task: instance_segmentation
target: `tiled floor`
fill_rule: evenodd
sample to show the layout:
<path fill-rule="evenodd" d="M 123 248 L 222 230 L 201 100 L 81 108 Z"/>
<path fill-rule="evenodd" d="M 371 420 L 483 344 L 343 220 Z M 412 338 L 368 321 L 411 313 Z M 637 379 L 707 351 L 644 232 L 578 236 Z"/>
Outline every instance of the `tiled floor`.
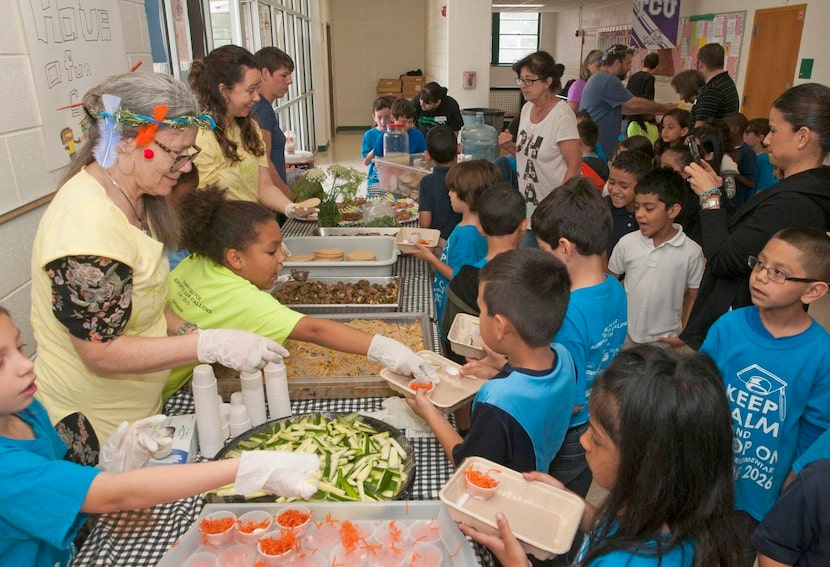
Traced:
<path fill-rule="evenodd" d="M 367 167 L 362 164 L 361 151 L 361 145 L 363 132 L 357 131 L 350 131 L 336 134 L 333 141 L 325 152 L 318 152 L 315 156 L 315 164 L 318 166 L 323 166 L 335 163 L 356 168 L 362 171 L 366 171 Z"/>

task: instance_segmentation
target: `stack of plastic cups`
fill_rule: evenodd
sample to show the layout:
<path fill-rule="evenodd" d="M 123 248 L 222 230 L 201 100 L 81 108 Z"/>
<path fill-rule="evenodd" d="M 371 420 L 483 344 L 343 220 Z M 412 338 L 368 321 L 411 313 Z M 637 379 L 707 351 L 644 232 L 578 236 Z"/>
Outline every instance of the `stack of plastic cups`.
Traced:
<path fill-rule="evenodd" d="M 258 370 L 252 373 L 246 372 L 240 372 L 240 379 L 243 401 L 248 410 L 251 421 L 254 427 L 261 425 L 267 421 L 265 401 L 265 394 L 263 388 L 262 373 Z"/>
<path fill-rule="evenodd" d="M 230 397 L 230 404 L 233 405 L 244 405 L 243 397 L 241 391 L 236 391 L 238 392 L 233 392 Z"/>
<path fill-rule="evenodd" d="M 229 424 L 230 408 L 231 404 L 220 401 L 219 405 L 221 424 L 221 428 L 223 437 L 227 440 L 230 436 Z"/>
<path fill-rule="evenodd" d="M 217 382 L 211 366 L 206 364 L 195 366 L 193 373 L 192 387 L 201 456 L 212 459 L 224 444 L 225 439 L 222 435 L 219 405 L 217 401 L 218 391 Z"/>
<path fill-rule="evenodd" d="M 284 363 L 281 358 L 278 363 L 272 362 L 268 363 L 264 370 L 265 386 L 268 404 L 269 417 L 273 420 L 292 416 L 288 386 L 286 368 Z"/>
<path fill-rule="evenodd" d="M 246 432 L 252 428 L 252 423 L 246 406 L 241 404 L 237 405 L 231 405 L 230 410 L 229 423 L 230 437 L 236 437 Z"/>

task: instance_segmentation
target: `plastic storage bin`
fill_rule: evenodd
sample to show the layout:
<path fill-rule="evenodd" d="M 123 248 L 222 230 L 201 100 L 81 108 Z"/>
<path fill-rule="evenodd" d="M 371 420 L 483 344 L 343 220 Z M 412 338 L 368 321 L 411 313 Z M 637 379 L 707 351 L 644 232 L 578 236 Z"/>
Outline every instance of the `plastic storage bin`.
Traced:
<path fill-rule="evenodd" d="M 397 196 L 407 197 L 417 200 L 420 186 L 421 179 L 432 172 L 432 163 L 426 160 L 423 153 L 409 154 L 406 164 L 398 162 L 385 158 L 373 158 L 378 174 L 380 188 Z"/>

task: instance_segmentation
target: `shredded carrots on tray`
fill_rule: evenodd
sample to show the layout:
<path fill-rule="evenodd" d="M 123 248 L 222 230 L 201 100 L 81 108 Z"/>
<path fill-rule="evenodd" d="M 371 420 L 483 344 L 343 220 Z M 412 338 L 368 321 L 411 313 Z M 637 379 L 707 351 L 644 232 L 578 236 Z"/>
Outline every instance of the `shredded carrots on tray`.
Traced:
<path fill-rule="evenodd" d="M 464 473 L 467 481 L 476 486 L 482 488 L 497 488 L 500 482 L 489 475 L 491 471 L 500 472 L 494 468 L 490 471 L 482 472 L 468 466 Z"/>
<path fill-rule="evenodd" d="M 416 392 L 419 390 L 424 390 L 428 392 L 434 389 L 434 382 L 430 381 L 426 383 L 419 383 L 413 381 L 411 385 L 411 389 Z"/>
<path fill-rule="evenodd" d="M 206 518 L 200 522 L 200 529 L 202 533 L 208 535 L 221 534 L 232 528 L 235 522 L 234 518 L 229 517 L 213 520 Z"/>
<path fill-rule="evenodd" d="M 245 522 L 237 521 L 237 528 L 241 533 L 249 534 L 253 533 L 256 529 L 267 529 L 270 524 L 269 520 L 265 519 L 260 522 L 250 521 Z"/>
<path fill-rule="evenodd" d="M 278 524 L 282 527 L 294 528 L 302 525 L 307 522 L 311 515 L 310 513 L 304 513 L 295 509 L 286 509 L 277 516 Z"/>
<path fill-rule="evenodd" d="M 392 543 L 399 543 L 401 540 L 402 533 L 400 529 L 396 525 L 396 521 L 392 519 L 389 523 L 389 530 L 388 530 Z"/>
<path fill-rule="evenodd" d="M 270 555 L 282 555 L 294 549 L 298 549 L 299 545 L 293 532 L 291 531 L 284 531 L 279 539 L 268 537 L 260 539 L 259 544 L 263 553 Z"/>
<path fill-rule="evenodd" d="M 342 522 L 339 533 L 343 547 L 347 554 L 347 555 L 355 551 L 363 540 L 356 525 L 347 520 Z"/>

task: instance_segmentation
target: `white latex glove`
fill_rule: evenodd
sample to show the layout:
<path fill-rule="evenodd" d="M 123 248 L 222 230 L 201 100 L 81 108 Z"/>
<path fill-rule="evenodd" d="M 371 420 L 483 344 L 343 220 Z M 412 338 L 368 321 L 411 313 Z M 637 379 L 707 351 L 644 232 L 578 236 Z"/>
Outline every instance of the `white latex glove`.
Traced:
<path fill-rule="evenodd" d="M 415 354 L 412 350 L 398 341 L 381 335 L 374 335 L 367 354 L 368 359 L 384 364 L 390 371 L 403 375 L 412 375 L 418 383 L 424 383 L 437 380 L 436 372 L 428 362 Z"/>
<path fill-rule="evenodd" d="M 306 208 L 300 207 L 295 203 L 290 203 L 285 206 L 284 213 L 286 217 L 293 218 L 304 218 L 314 214 L 318 213 L 319 209 L 317 208 Z"/>
<path fill-rule="evenodd" d="M 313 453 L 278 451 L 244 451 L 241 456 L 238 470 L 235 481 L 234 494 L 246 495 L 264 489 L 281 496 L 309 499 L 318 491 L 318 482 L 321 476 L 319 456 Z"/>
<path fill-rule="evenodd" d="M 126 421 L 122 422 L 117 429 L 107 440 L 100 451 L 98 468 L 111 473 L 119 473 L 144 467 L 153 454 L 159 454 L 166 449 L 169 455 L 169 449 L 172 444 L 172 437 L 155 437 L 152 431 L 167 420 L 167 416 L 159 414 L 135 421 L 131 424 Z"/>
<path fill-rule="evenodd" d="M 200 329 L 197 350 L 198 361 L 202 363 L 212 363 L 216 362 L 238 371 L 253 372 L 263 368 L 270 362 L 277 362 L 280 358 L 289 357 L 288 351 L 276 342 L 256 334 L 241 330 L 227 329 L 218 329 L 204 330 Z"/>

